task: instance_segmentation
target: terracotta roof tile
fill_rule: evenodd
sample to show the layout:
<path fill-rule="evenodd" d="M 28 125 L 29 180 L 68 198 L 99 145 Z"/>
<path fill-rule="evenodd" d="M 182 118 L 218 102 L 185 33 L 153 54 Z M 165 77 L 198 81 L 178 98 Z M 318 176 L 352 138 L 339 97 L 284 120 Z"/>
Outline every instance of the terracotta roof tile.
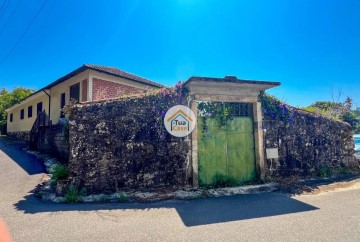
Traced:
<path fill-rule="evenodd" d="M 15 104 L 8 108 L 7 110 L 20 103 L 24 101 L 28 98 L 37 94 L 43 91 L 59 84 L 89 69 L 104 73 L 111 75 L 128 79 L 137 82 L 161 88 L 162 87 L 164 87 L 164 85 L 149 80 L 138 76 L 118 69 L 114 67 L 112 67 L 90 64 L 84 64 L 84 65 L 62 77 L 33 93 L 27 97 Z"/>
<path fill-rule="evenodd" d="M 94 70 L 112 75 L 129 79 L 146 84 L 158 87 L 164 87 L 163 85 L 149 80 L 130 73 L 120 70 L 114 67 L 105 66 L 90 64 L 85 64 L 84 66 Z"/>

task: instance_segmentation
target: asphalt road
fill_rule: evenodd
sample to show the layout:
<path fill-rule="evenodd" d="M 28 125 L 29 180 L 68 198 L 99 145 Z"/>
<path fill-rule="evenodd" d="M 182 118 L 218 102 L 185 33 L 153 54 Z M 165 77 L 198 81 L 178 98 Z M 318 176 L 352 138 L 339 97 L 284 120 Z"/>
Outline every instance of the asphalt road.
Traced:
<path fill-rule="evenodd" d="M 5 222 L 9 228 L 14 241 L 194 241 L 360 241 L 360 190 L 358 189 L 313 196 L 302 196 L 292 197 L 278 193 L 270 193 L 218 198 L 201 199 L 189 201 L 171 201 L 147 204 L 81 204 L 73 205 L 48 203 L 42 202 L 33 196 L 31 192 L 41 180 L 43 173 L 43 168 L 41 163 L 21 150 L 21 144 L 8 144 L 0 137 L 0 216 Z"/>

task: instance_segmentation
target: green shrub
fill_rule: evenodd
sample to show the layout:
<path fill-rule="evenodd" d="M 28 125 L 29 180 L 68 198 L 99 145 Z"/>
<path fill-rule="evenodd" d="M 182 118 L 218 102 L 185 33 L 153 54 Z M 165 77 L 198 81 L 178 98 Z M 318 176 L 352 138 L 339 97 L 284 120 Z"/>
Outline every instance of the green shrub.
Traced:
<path fill-rule="evenodd" d="M 66 203 L 77 203 L 81 201 L 81 197 L 82 197 L 79 192 L 77 188 L 73 186 L 70 186 L 70 187 L 64 196 L 64 199 Z"/>
<path fill-rule="evenodd" d="M 52 181 L 53 179 L 56 183 L 58 180 L 65 179 L 68 177 L 69 171 L 67 166 L 63 165 L 57 165 L 53 168 L 52 173 Z"/>
<path fill-rule="evenodd" d="M 108 195 L 102 194 L 104 195 L 101 195 L 98 199 L 99 202 L 104 203 L 108 201 L 110 197 Z"/>
<path fill-rule="evenodd" d="M 118 198 L 117 196 L 118 200 L 120 203 L 124 203 L 129 201 L 129 199 L 125 193 L 121 192 L 118 196 Z"/>
<path fill-rule="evenodd" d="M 213 186 L 216 187 L 230 187 L 237 186 L 239 184 L 237 180 L 234 177 L 218 173 L 213 177 Z"/>
<path fill-rule="evenodd" d="M 318 170 L 318 176 L 323 177 L 328 177 L 332 175 L 333 174 L 333 170 L 329 167 L 320 167 Z"/>
<path fill-rule="evenodd" d="M 200 176 L 199 179 L 199 186 L 205 189 L 208 189 L 212 187 L 211 185 L 207 184 L 206 183 Z"/>
<path fill-rule="evenodd" d="M 301 109 L 308 112 L 315 113 L 325 115 L 328 113 L 324 110 L 322 110 L 312 106 L 310 106 L 308 107 L 303 108 Z"/>
<path fill-rule="evenodd" d="M 346 167 L 340 167 L 342 168 L 338 168 L 337 171 L 338 173 L 344 175 L 351 174 L 352 173 L 350 169 Z"/>
<path fill-rule="evenodd" d="M 82 196 L 87 196 L 88 194 L 88 192 L 86 188 L 82 188 L 79 192 L 79 195 Z"/>

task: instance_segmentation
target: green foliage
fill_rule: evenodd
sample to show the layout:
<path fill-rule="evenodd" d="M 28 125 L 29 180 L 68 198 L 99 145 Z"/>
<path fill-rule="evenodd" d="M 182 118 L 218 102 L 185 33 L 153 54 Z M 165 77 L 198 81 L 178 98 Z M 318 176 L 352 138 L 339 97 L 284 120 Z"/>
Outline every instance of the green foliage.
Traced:
<path fill-rule="evenodd" d="M 199 178 L 199 186 L 202 188 L 207 189 L 212 187 L 212 186 L 208 184 L 200 177 Z"/>
<path fill-rule="evenodd" d="M 344 175 L 351 174 L 352 173 L 350 169 L 346 167 L 342 167 L 340 168 L 339 168 L 335 171 L 338 173 Z"/>
<path fill-rule="evenodd" d="M 218 173 L 214 175 L 213 180 L 213 186 L 216 187 L 231 187 L 239 185 L 238 181 L 234 178 L 234 177 L 226 175 L 219 173 Z"/>
<path fill-rule="evenodd" d="M 209 117 L 217 119 L 218 123 L 222 126 L 226 124 L 226 119 L 230 112 L 230 108 L 232 108 L 228 105 L 225 105 L 225 108 L 223 103 L 217 102 L 200 102 L 199 104 L 198 102 L 199 118 L 205 123 L 205 119 Z"/>
<path fill-rule="evenodd" d="M 323 177 L 327 177 L 332 176 L 333 172 L 333 171 L 330 167 L 322 166 L 323 167 L 319 167 L 317 172 L 318 174 L 318 176 Z"/>
<path fill-rule="evenodd" d="M 227 175 L 219 173 L 216 173 L 212 178 L 212 184 L 208 184 L 203 180 L 199 176 L 199 186 L 205 189 L 217 188 L 228 187 L 232 187 L 240 185 L 238 181 L 234 177 Z"/>
<path fill-rule="evenodd" d="M 320 177 L 330 177 L 335 174 L 338 175 L 338 174 L 343 175 L 347 175 L 352 173 L 351 169 L 350 169 L 347 167 L 343 167 L 333 168 L 325 166 L 321 166 L 323 167 L 319 167 L 317 171 L 317 175 Z"/>
<path fill-rule="evenodd" d="M 360 109 L 358 106 L 356 109 L 352 110 L 349 112 L 345 114 L 341 117 L 343 121 L 344 121 L 350 124 L 352 127 L 354 131 L 354 133 L 359 134 L 360 132 Z"/>
<path fill-rule="evenodd" d="M 69 171 L 67 166 L 58 164 L 60 165 L 56 165 L 52 170 L 52 180 L 56 181 L 55 182 L 59 180 L 66 179 L 68 177 Z"/>
<path fill-rule="evenodd" d="M 34 92 L 34 90 L 21 87 L 17 87 L 19 88 L 16 88 L 11 92 L 5 89 L 0 89 L 0 125 L 5 125 L 6 123 L 6 114 L 5 109 L 6 109 L 22 100 L 27 97 Z"/>
<path fill-rule="evenodd" d="M 118 196 L 117 198 L 120 203 L 124 203 L 129 201 L 129 199 L 125 193 L 121 192 Z"/>
<path fill-rule="evenodd" d="M 326 116 L 335 120 L 340 120 L 349 123 L 352 127 L 354 129 L 355 133 L 360 132 L 360 109 L 358 108 L 354 110 L 351 110 L 353 105 L 352 99 L 348 97 L 347 97 L 345 101 L 343 102 L 322 101 L 318 101 L 305 108 L 304 109 L 304 110 L 320 114 Z"/>
<path fill-rule="evenodd" d="M 189 90 L 185 87 L 184 87 L 182 82 L 178 82 L 174 87 L 166 87 L 159 89 L 152 89 L 139 93 L 124 94 L 119 97 L 119 99 L 132 100 L 138 99 L 147 100 L 153 100 L 155 99 L 160 102 L 157 104 L 162 105 L 161 100 L 165 101 L 166 100 L 177 100 L 181 103 L 182 98 L 188 94 Z"/>
<path fill-rule="evenodd" d="M 353 128 L 355 133 L 360 133 L 360 108 L 351 111 L 353 103 L 351 98 L 347 97 L 344 102 L 318 101 L 310 105 L 311 106 L 300 108 L 302 110 L 313 113 L 319 114 L 328 118 L 339 121 L 340 120 L 349 123 Z M 287 122 L 291 122 L 296 109 L 287 105 L 276 98 L 272 96 L 265 93 L 261 93 L 259 97 L 262 104 L 263 111 L 264 115 L 269 116 L 274 119 L 278 119 Z"/>
<path fill-rule="evenodd" d="M 352 111 L 356 117 L 360 117 L 360 107 L 357 107 Z"/>
<path fill-rule="evenodd" d="M 80 202 L 82 197 L 79 192 L 77 188 L 73 186 L 71 186 L 68 190 L 64 196 L 64 201 L 67 203 L 78 203 Z"/>
<path fill-rule="evenodd" d="M 358 118 L 360 118 L 353 112 L 348 112 L 346 113 L 341 116 L 341 120 L 342 120 L 348 123 L 353 127 L 354 131 L 360 131 L 360 127 L 359 124 L 360 122 Z"/>
<path fill-rule="evenodd" d="M 292 107 L 281 101 L 275 97 L 265 93 L 266 92 L 262 92 L 259 97 L 262 106 L 263 112 L 263 114 L 272 118 L 273 119 L 277 119 L 286 122 L 292 123 L 293 117 L 296 110 Z"/>
<path fill-rule="evenodd" d="M 251 106 L 247 104 L 242 104 L 243 106 L 239 108 L 239 103 L 214 102 L 198 102 L 198 120 L 202 128 L 203 134 L 207 130 L 208 126 L 207 125 L 207 121 L 210 117 L 212 120 L 216 120 L 216 124 L 222 129 L 226 129 L 226 125 L 229 120 L 233 120 L 233 118 L 240 114 L 243 115 L 251 115 L 252 111 Z"/>
<path fill-rule="evenodd" d="M 314 113 L 321 114 L 325 116 L 326 116 L 327 112 L 324 110 L 319 109 L 315 107 L 309 106 L 308 107 L 302 108 L 302 110 L 306 110 L 305 111 Z"/>
<path fill-rule="evenodd" d="M 82 188 L 79 192 L 79 195 L 82 196 L 87 196 L 88 194 L 88 192 L 86 188 Z"/>
<path fill-rule="evenodd" d="M 326 112 L 329 111 L 336 109 L 341 107 L 341 103 L 339 103 L 328 101 L 318 101 L 308 106 L 311 108 L 322 110 Z"/>
<path fill-rule="evenodd" d="M 108 201 L 110 197 L 109 196 L 109 195 L 102 194 L 99 198 L 98 201 L 102 203 L 104 203 Z"/>

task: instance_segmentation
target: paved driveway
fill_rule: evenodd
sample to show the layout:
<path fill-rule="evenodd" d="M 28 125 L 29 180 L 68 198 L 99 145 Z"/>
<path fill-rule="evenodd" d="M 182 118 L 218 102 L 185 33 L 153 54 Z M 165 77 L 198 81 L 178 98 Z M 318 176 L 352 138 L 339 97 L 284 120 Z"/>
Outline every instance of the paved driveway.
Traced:
<path fill-rule="evenodd" d="M 254 195 L 246 195 L 222 198 L 201 199 L 190 201 L 173 201 L 145 204 L 79 204 L 75 205 L 55 204 L 42 202 L 35 198 L 31 192 L 37 185 L 42 177 L 43 168 L 40 162 L 23 152 L 21 144 L 10 144 L 0 137 L 0 215 L 10 229 L 14 241 L 164 241 L 299 241 L 360 241 L 360 190 L 352 190 L 341 192 L 334 192 L 323 195 L 292 197 L 277 193 L 270 193 Z"/>

